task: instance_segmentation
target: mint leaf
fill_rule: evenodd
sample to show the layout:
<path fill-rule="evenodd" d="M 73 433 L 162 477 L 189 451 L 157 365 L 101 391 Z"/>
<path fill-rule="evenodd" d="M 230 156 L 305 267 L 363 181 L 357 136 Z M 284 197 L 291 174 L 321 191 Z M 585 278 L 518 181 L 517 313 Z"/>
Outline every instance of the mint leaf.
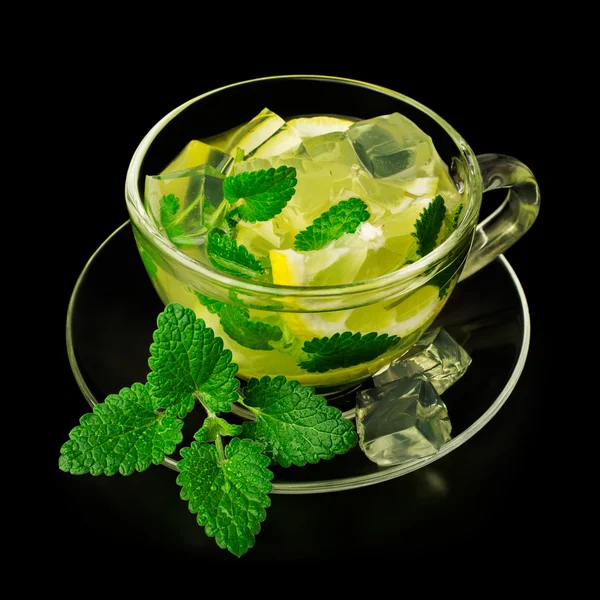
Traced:
<path fill-rule="evenodd" d="M 197 441 L 202 442 L 211 442 L 216 440 L 218 436 L 227 436 L 231 437 L 238 436 L 242 430 L 242 426 L 229 424 L 227 421 L 219 417 L 207 417 L 204 422 L 200 430 L 198 430 L 194 436 Z"/>
<path fill-rule="evenodd" d="M 231 362 L 231 351 L 224 350 L 222 338 L 215 337 L 213 330 L 207 327 L 202 319 L 197 319 L 193 311 L 177 303 L 170 303 L 157 318 L 158 328 L 153 335 L 154 342 L 150 347 L 149 367 L 153 370 L 148 376 L 148 380 L 152 387 L 152 393 L 159 401 L 158 406 L 168 409 L 167 413 L 177 415 L 182 418 L 194 407 L 194 398 L 200 400 L 205 407 L 212 412 L 230 412 L 232 403 L 239 398 L 237 391 L 239 383 L 235 376 L 237 372 L 237 365 Z"/>
<path fill-rule="evenodd" d="M 232 204 L 243 198 L 244 203 L 237 206 L 237 211 L 243 220 L 253 223 L 257 221 L 266 221 L 280 213 L 295 193 L 294 187 L 297 182 L 295 168 L 283 165 L 276 169 L 260 170 L 242 173 L 227 177 L 223 184 L 223 192 L 228 201 Z"/>
<path fill-rule="evenodd" d="M 448 231 L 452 232 L 457 229 L 459 218 L 463 209 L 463 204 L 461 203 L 457 208 L 448 215 L 446 215 L 447 225 Z"/>
<path fill-rule="evenodd" d="M 282 376 L 272 378 L 266 376 L 259 379 L 251 378 L 244 391 L 244 399 L 240 402 L 256 415 L 256 421 L 243 423 L 243 437 L 266 443 L 266 453 L 282 466 L 287 468 L 292 464 L 303 467 L 307 462 L 313 464 L 322 459 L 330 459 L 336 454 L 344 454 L 357 443 L 357 437 L 352 422 L 343 418 L 340 410 L 327 404 L 326 399 L 314 395 L 313 387 L 303 386 L 298 381 L 288 381 Z"/>
<path fill-rule="evenodd" d="M 343 235 L 354 233 L 360 224 L 370 218 L 367 205 L 360 198 L 354 197 L 340 202 L 314 220 L 310 226 L 296 235 L 294 245 L 296 250 L 303 251 L 319 250 L 331 242 L 338 239 Z"/>
<path fill-rule="evenodd" d="M 309 355 L 307 359 L 297 364 L 309 372 L 323 373 L 333 369 L 351 367 L 374 359 L 385 352 L 399 342 L 400 338 L 394 335 L 383 334 L 378 335 L 375 331 L 364 335 L 347 331 L 341 334 L 336 332 L 332 337 L 314 338 L 310 341 L 306 341 L 303 346 L 303 351 Z"/>
<path fill-rule="evenodd" d="M 198 292 L 194 292 L 194 293 L 202 305 L 206 307 L 210 314 L 219 314 L 221 307 L 225 305 L 225 303 L 211 298 L 202 294 Z"/>
<path fill-rule="evenodd" d="M 249 311 L 245 308 L 229 304 L 224 304 L 220 310 L 221 325 L 225 333 L 232 339 L 242 346 L 256 350 L 273 350 L 273 347 L 268 343 L 271 341 L 276 342 L 281 340 L 283 334 L 281 329 L 277 326 L 273 326 L 262 322 L 249 319 Z"/>
<path fill-rule="evenodd" d="M 93 411 L 82 416 L 79 424 L 69 434 L 70 439 L 62 447 L 59 468 L 64 471 L 79 475 L 84 473 L 114 475 L 117 471 L 124 475 L 129 475 L 135 470 L 142 472 L 153 463 L 160 464 L 166 455 L 173 453 L 177 444 L 181 442 L 183 421 L 155 410 L 155 402 L 151 396 L 149 387 L 135 382 L 131 388 L 123 388 L 118 395 L 113 394 L 108 396 L 105 401 L 94 406 Z"/>
<path fill-rule="evenodd" d="M 220 462 L 214 445 L 204 443 L 192 442 L 190 447 L 181 449 L 182 460 L 177 464 L 180 471 L 176 481 L 181 487 L 181 498 L 188 501 L 190 511 L 197 515 L 198 524 L 205 527 L 206 534 L 211 537 L 215 537 L 217 544 L 239 557 L 246 553 L 254 544 L 256 535 L 260 530 L 260 524 L 266 517 L 266 508 L 270 506 L 269 494 L 272 490 L 271 480 L 274 476 L 268 468 L 269 460 L 262 452 L 264 445 L 252 441 L 233 438 L 225 449 L 226 461 Z"/>
<path fill-rule="evenodd" d="M 428 285 L 433 285 L 438 286 L 438 296 L 441 300 L 447 293 L 450 285 L 457 273 L 464 263 L 467 257 L 469 246 L 465 246 L 447 266 L 428 281 Z"/>
<path fill-rule="evenodd" d="M 225 235 L 222 235 L 213 229 L 208 235 L 207 242 L 207 255 L 212 265 L 217 269 L 228 274 L 243 278 L 250 279 L 264 273 L 264 269 L 260 262 L 247 249 L 244 245 L 238 246 L 237 242 Z"/>
<path fill-rule="evenodd" d="M 140 256 L 144 265 L 149 276 L 152 280 L 156 280 L 157 276 L 157 267 L 150 256 L 143 250 L 140 249 Z"/>
<path fill-rule="evenodd" d="M 444 200 L 441 195 L 437 195 L 423 211 L 419 217 L 415 224 L 415 230 L 411 235 L 416 238 L 417 242 L 416 252 L 420 257 L 424 257 L 436 247 L 437 238 L 444 220 L 446 210 Z"/>
<path fill-rule="evenodd" d="M 159 204 L 160 210 L 160 217 L 162 225 L 165 229 L 166 234 L 170 239 L 184 235 L 184 231 L 182 226 L 178 224 L 176 216 L 179 210 L 180 202 L 178 198 L 173 194 L 169 194 L 162 197 Z"/>

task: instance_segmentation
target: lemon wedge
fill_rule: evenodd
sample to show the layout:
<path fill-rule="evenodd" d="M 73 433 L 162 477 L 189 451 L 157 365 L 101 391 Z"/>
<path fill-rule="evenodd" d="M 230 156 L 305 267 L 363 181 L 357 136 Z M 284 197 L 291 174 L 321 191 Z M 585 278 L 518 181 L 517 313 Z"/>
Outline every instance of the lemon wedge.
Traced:
<path fill-rule="evenodd" d="M 352 125 L 353 121 L 336 117 L 324 116 L 318 116 L 316 117 L 303 117 L 291 119 L 287 123 L 295 132 L 300 138 L 307 138 L 312 137 L 333 132 L 341 132 L 345 131 Z"/>

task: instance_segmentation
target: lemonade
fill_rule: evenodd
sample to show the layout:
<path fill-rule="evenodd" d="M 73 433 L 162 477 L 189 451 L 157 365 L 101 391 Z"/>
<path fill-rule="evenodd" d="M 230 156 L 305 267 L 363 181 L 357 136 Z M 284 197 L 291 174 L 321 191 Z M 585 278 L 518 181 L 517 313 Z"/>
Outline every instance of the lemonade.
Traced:
<path fill-rule="evenodd" d="M 443 307 L 466 259 L 468 242 L 455 249 L 437 269 L 381 300 L 361 303 L 333 302 L 317 309 L 302 303 L 289 287 L 308 289 L 359 284 L 381 278 L 417 261 L 451 236 L 463 215 L 465 199 L 458 192 L 430 137 L 404 116 L 395 113 L 361 121 L 331 116 L 298 117 L 286 121 L 266 108 L 248 123 L 207 140 L 192 140 L 159 175 L 146 177 L 144 205 L 163 235 L 198 264 L 233 281 L 229 286 L 205 283 L 200 275 L 194 282 L 184 278 L 152 249 L 138 233 L 135 237 L 146 268 L 163 303 L 178 302 L 194 310 L 232 352 L 242 378 L 282 375 L 316 387 L 322 394 L 361 381 L 405 352 L 426 330 Z M 269 307 L 255 302 L 244 281 L 272 287 L 274 300 Z M 272 286 L 288 286 L 286 294 Z"/>

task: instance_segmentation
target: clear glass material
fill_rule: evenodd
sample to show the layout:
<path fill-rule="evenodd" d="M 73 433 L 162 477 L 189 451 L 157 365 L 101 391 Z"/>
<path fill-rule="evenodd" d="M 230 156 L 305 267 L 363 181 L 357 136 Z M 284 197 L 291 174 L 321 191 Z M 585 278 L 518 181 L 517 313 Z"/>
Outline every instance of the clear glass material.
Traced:
<path fill-rule="evenodd" d="M 126 201 L 137 246 L 155 289 L 163 303 L 178 302 L 194 310 L 230 348 L 242 379 L 279 374 L 315 387 L 323 395 L 358 385 L 412 347 L 440 313 L 460 277 L 471 275 L 509 247 L 531 227 L 539 209 L 539 191 L 532 173 L 514 158 L 486 154 L 479 161 L 463 138 L 445 121 L 428 108 L 397 92 L 367 83 L 334 77 L 296 75 L 264 78 L 233 84 L 196 97 L 172 111 L 152 128 L 133 155 L 126 181 Z M 407 116 L 430 135 L 444 162 L 452 166 L 451 175 L 466 207 L 460 224 L 448 239 L 423 258 L 399 270 L 368 280 L 344 285 L 297 287 L 247 281 L 210 269 L 181 250 L 162 234 L 144 208 L 144 179 L 160 172 L 191 139 L 207 140 L 248 120 L 265 106 L 286 119 L 306 115 L 339 115 L 356 120 L 397 112 Z M 357 363 L 344 364 L 319 373 L 307 367 L 307 341 L 348 332 L 353 334 L 384 333 L 401 338 L 394 345 Z M 200 301 L 199 295 L 243 309 L 244 318 L 278 327 L 291 335 L 273 349 L 256 349 L 232 339 L 220 318 Z M 510 187 L 509 195 L 501 207 L 478 226 L 483 190 Z M 434 278 L 446 281 L 443 295 Z"/>
<path fill-rule="evenodd" d="M 332 460 L 299 468 L 274 466 L 273 494 L 307 494 L 346 490 L 375 484 L 399 477 L 431 464 L 458 448 L 490 422 L 510 396 L 518 381 L 526 362 L 530 339 L 530 318 L 525 295 L 516 275 L 503 255 L 459 285 L 432 326 L 446 329 L 474 360 L 466 373 L 442 395 L 452 424 L 452 439 L 443 445 L 436 454 L 383 468 L 368 460 L 358 446 Z M 117 391 L 147 379 L 149 348 L 162 303 L 154 291 L 139 257 L 128 221 L 111 235 L 90 259 L 75 285 L 67 313 L 66 340 L 69 360 L 75 377 L 83 396 L 92 407 Z M 189 444 L 204 421 L 205 412 L 198 406 L 186 419 L 183 445 Z M 329 399 L 329 403 L 343 410 L 348 419 L 353 416 L 357 389 Z M 176 471 L 178 456 L 165 457 L 164 465 Z M 242 417 L 229 413 L 228 421 L 242 423 Z M 373 387 L 372 378 L 367 378 L 361 389 Z"/>

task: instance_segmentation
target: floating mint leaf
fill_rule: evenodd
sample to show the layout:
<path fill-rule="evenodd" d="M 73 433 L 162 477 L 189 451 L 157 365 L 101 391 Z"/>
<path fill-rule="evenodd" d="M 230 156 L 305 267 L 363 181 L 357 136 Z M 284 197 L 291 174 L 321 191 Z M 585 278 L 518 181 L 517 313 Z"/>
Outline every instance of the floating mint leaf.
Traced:
<path fill-rule="evenodd" d="M 202 319 L 197 319 L 193 311 L 177 303 L 170 303 L 157 318 L 158 328 L 153 335 L 154 342 L 150 347 L 151 356 L 149 364 L 152 371 L 148 376 L 153 395 L 160 400 L 160 407 L 168 409 L 167 412 L 183 418 L 194 407 L 194 398 L 198 399 L 212 412 L 230 412 L 232 403 L 239 398 L 237 391 L 239 383 L 235 376 L 237 372 L 237 365 L 231 362 L 231 351 L 224 349 L 222 339 L 215 336 L 213 330 L 207 327 Z"/>
<path fill-rule="evenodd" d="M 234 203 L 243 198 L 244 202 L 237 207 L 237 212 L 243 220 L 253 223 L 257 221 L 267 221 L 280 213 L 294 194 L 297 181 L 295 168 L 283 165 L 276 169 L 272 168 L 246 172 L 227 177 L 223 184 L 223 191 L 225 196 L 230 203 Z"/>
<path fill-rule="evenodd" d="M 184 229 L 177 221 L 177 216 L 180 206 L 180 200 L 173 194 L 172 194 L 162 196 L 159 204 L 160 208 L 160 219 L 167 235 L 170 239 L 179 237 L 184 235 Z"/>
<path fill-rule="evenodd" d="M 165 456 L 174 452 L 176 445 L 182 441 L 181 429 L 184 421 L 156 411 L 156 404 L 147 385 L 136 383 L 130 388 L 123 388 L 118 395 L 113 394 L 108 396 L 105 401 L 94 406 L 93 411 L 81 417 L 80 422 L 69 434 L 70 439 L 62 446 L 59 469 L 73 474 L 114 475 L 117 471 L 126 476 L 136 470 L 140 472 L 148 468 L 152 463 L 159 464 L 163 461 Z"/>
<path fill-rule="evenodd" d="M 217 436 L 227 436 L 231 437 L 238 436 L 242 430 L 242 426 L 229 424 L 227 421 L 219 417 L 207 417 L 204 422 L 201 428 L 194 436 L 197 441 L 202 442 L 211 442 L 216 440 Z"/>
<path fill-rule="evenodd" d="M 342 235 L 354 233 L 361 223 L 369 219 L 370 215 L 367 205 L 359 198 L 354 197 L 340 202 L 314 220 L 310 226 L 296 235 L 294 243 L 296 250 L 303 251 L 320 250 L 332 241 L 339 239 Z"/>
<path fill-rule="evenodd" d="M 232 239 L 226 235 L 223 235 L 212 229 L 208 235 L 207 244 L 207 255 L 212 265 L 217 269 L 225 273 L 246 279 L 250 279 L 264 273 L 264 269 L 260 262 L 247 249 L 244 245 L 239 245 Z"/>
<path fill-rule="evenodd" d="M 256 535 L 260 530 L 260 524 L 266 517 L 266 508 L 270 506 L 269 494 L 272 490 L 271 480 L 274 476 L 268 468 L 270 460 L 262 453 L 264 445 L 252 441 L 233 438 L 225 449 L 226 460 L 220 463 L 215 445 L 193 442 L 190 447 L 181 449 L 182 460 L 177 464 L 180 471 L 176 481 L 182 487 L 181 498 L 188 501 L 190 511 L 196 515 L 199 525 L 204 526 L 207 535 L 215 538 L 218 545 L 239 557 L 246 553 L 254 544 Z"/>
<path fill-rule="evenodd" d="M 226 303 L 211 298 L 202 294 L 198 292 L 194 292 L 194 293 L 202 305 L 206 307 L 208 311 L 212 314 L 219 314 L 220 310 Z"/>
<path fill-rule="evenodd" d="M 428 284 L 438 286 L 438 296 L 441 300 L 447 293 L 450 285 L 455 276 L 466 260 L 469 248 L 467 245 L 466 247 L 457 254 L 455 258 L 433 277 L 429 280 Z"/>
<path fill-rule="evenodd" d="M 463 205 L 461 202 L 458 207 L 447 216 L 447 222 L 448 220 L 447 226 L 450 231 L 453 231 L 457 229 L 459 219 L 463 209 Z"/>
<path fill-rule="evenodd" d="M 417 239 L 417 246 L 416 251 L 419 257 L 423 257 L 433 250 L 436 246 L 437 238 L 443 224 L 446 211 L 444 200 L 441 195 L 437 195 L 423 211 L 419 217 L 415 224 L 415 230 L 411 235 Z"/>
<path fill-rule="evenodd" d="M 242 403 L 257 416 L 255 422 L 245 422 L 243 426 L 243 437 L 266 443 L 266 453 L 282 466 L 287 468 L 292 464 L 303 467 L 307 462 L 313 464 L 322 459 L 330 459 L 336 454 L 344 454 L 357 443 L 357 437 L 352 422 L 343 418 L 340 410 L 327 404 L 326 399 L 314 395 L 313 387 L 303 386 L 298 381 L 288 381 L 282 376 L 272 378 L 265 376 L 259 380 L 255 378 L 250 379 L 245 389 Z"/>
<path fill-rule="evenodd" d="M 152 280 L 156 280 L 157 276 L 157 268 L 151 257 L 144 250 L 140 250 L 140 255 L 143 263 L 149 276 Z"/>
<path fill-rule="evenodd" d="M 307 359 L 297 365 L 310 372 L 317 372 L 322 373 L 333 369 L 350 367 L 373 360 L 385 352 L 400 341 L 400 337 L 393 335 L 384 334 L 378 335 L 375 331 L 364 335 L 348 331 L 341 333 L 336 333 L 332 337 L 314 338 L 310 341 L 306 341 L 303 346 L 303 351 L 309 355 Z"/>
<path fill-rule="evenodd" d="M 249 309 L 229 304 L 224 304 L 220 309 L 220 321 L 224 332 L 232 339 L 243 346 L 252 349 L 269 351 L 274 349 L 268 342 L 276 342 L 281 340 L 283 334 L 281 329 L 277 325 L 273 326 L 262 322 L 249 319 Z"/>

